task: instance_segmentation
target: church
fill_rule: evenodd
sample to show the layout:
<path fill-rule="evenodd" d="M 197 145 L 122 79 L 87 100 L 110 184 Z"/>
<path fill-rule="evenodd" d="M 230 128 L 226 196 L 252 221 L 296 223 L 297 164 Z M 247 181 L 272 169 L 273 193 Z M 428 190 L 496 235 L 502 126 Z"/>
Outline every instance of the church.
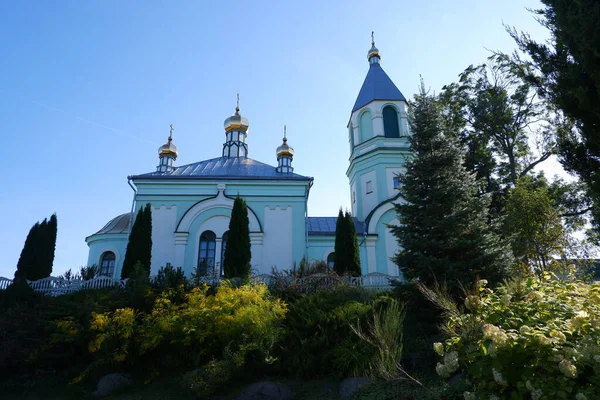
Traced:
<path fill-rule="evenodd" d="M 167 142 L 158 149 L 158 165 L 155 171 L 128 177 L 128 182 L 134 192 L 131 212 L 117 216 L 85 240 L 89 248 L 88 265 L 98 265 L 102 275 L 120 277 L 130 229 L 138 209 L 150 202 L 152 210 L 152 240 L 151 275 L 156 275 L 159 269 L 169 263 L 175 267 L 182 267 L 188 277 L 194 272 L 201 275 L 222 274 L 222 262 L 228 238 L 228 228 L 234 199 L 238 194 L 246 201 L 248 208 L 253 274 L 269 274 L 272 268 L 287 269 L 305 257 L 310 261 L 322 260 L 333 265 L 336 217 L 310 217 L 307 213 L 307 204 L 314 179 L 293 170 L 294 149 L 287 143 L 286 133 L 276 151 L 277 165 L 273 166 L 248 157 L 248 135 L 249 121 L 240 114 L 239 101 L 235 113 L 224 121 L 225 140 L 219 157 L 180 166 L 176 165 L 178 151 L 173 142 L 172 129 Z M 351 199 L 351 211 L 355 222 L 363 274 L 376 272 L 399 277 L 399 267 L 391 260 L 399 246 L 387 225 L 398 223 L 393 203 L 399 199 L 397 174 L 402 171 L 404 159 L 409 153 L 407 110 L 406 99 L 382 68 L 380 53 L 373 42 L 367 56 L 369 69 L 351 112 L 347 128 L 350 152 L 347 174 Z"/>

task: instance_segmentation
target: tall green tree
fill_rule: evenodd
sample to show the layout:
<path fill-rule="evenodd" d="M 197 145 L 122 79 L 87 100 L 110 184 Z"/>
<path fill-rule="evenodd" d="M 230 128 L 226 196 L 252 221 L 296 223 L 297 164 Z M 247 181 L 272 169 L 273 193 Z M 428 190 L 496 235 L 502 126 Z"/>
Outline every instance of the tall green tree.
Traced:
<path fill-rule="evenodd" d="M 28 280 L 37 280 L 45 278 L 51 275 L 54 258 L 57 233 L 57 219 L 56 214 L 52 214 L 50 220 L 46 219 L 33 225 L 28 234 L 17 265 L 17 270 L 15 273 L 15 278 L 24 278 Z"/>
<path fill-rule="evenodd" d="M 391 228 L 399 243 L 400 250 L 394 259 L 407 279 L 418 279 L 424 283 L 445 282 L 455 294 L 460 294 L 460 285 L 470 285 L 477 277 L 486 279 L 492 283 L 498 283 L 505 277 L 512 262 L 510 247 L 498 237 L 488 219 L 489 199 L 485 196 L 478 196 L 479 185 L 474 176 L 464 167 L 464 153 L 456 138 L 458 133 L 451 130 L 444 122 L 439 102 L 426 92 L 422 81 L 420 91 L 412 105 L 410 122 L 412 134 L 410 142 L 413 157 L 406 162 L 406 172 L 399 176 L 401 193 L 405 200 L 395 206 L 400 222 L 399 226 Z"/>
<path fill-rule="evenodd" d="M 597 0 L 541 0 L 544 7 L 535 11 L 541 24 L 550 31 L 550 40 L 541 43 L 534 40 L 526 33 L 519 33 L 513 28 L 507 28 L 521 50 L 531 58 L 531 62 L 522 60 L 516 53 L 514 57 L 517 65 L 527 65 L 533 68 L 522 70 L 523 75 L 535 86 L 539 94 L 550 101 L 574 122 L 574 129 L 562 133 L 557 138 L 561 163 L 569 171 L 577 173 L 586 184 L 595 207 L 590 207 L 594 215 L 596 231 L 600 234 L 600 143 L 600 23 L 600 7 Z"/>
<path fill-rule="evenodd" d="M 347 271 L 347 243 L 345 239 L 346 235 L 345 231 L 346 225 L 344 214 L 341 208 L 340 208 L 336 222 L 335 242 L 334 247 L 334 270 L 339 276 L 344 275 Z"/>
<path fill-rule="evenodd" d="M 152 212 L 150 202 L 139 209 L 134 223 L 131 229 L 120 278 L 125 279 L 131 277 L 135 266 L 138 261 L 148 276 L 150 273 L 151 260 L 152 250 Z"/>
<path fill-rule="evenodd" d="M 361 276 L 360 257 L 358 243 L 354 221 L 352 215 L 347 211 L 344 213 L 340 208 L 336 224 L 336 235 L 334 249 L 335 258 L 334 259 L 334 271 L 339 275 L 349 274 L 353 276 Z"/>
<path fill-rule="evenodd" d="M 511 240 L 513 253 L 523 267 L 528 271 L 534 272 L 540 276 L 542 272 L 548 270 L 554 257 L 561 257 L 567 244 L 566 233 L 563 227 L 559 213 L 549 194 L 549 188 L 545 179 L 532 179 L 529 175 L 520 179 L 515 187 L 510 191 L 506 206 L 506 218 L 504 222 L 504 228 L 507 235 Z"/>
<path fill-rule="evenodd" d="M 355 226 L 353 218 L 350 213 L 346 211 L 344 216 L 346 237 L 345 237 L 347 253 L 347 267 L 346 269 L 349 274 L 353 276 L 361 276 L 360 256 L 359 251 L 358 243 Z"/>
<path fill-rule="evenodd" d="M 229 279 L 234 278 L 246 278 L 250 276 L 251 264 L 251 247 L 249 231 L 249 222 L 247 204 L 239 195 L 235 199 L 229 224 L 228 242 L 225 251 L 223 263 L 223 267 L 225 278 Z"/>
<path fill-rule="evenodd" d="M 34 270 L 37 263 L 37 250 L 39 239 L 40 223 L 36 222 L 30 229 L 26 239 L 17 264 L 17 269 L 15 273 L 15 279 L 25 279 L 32 280 Z"/>

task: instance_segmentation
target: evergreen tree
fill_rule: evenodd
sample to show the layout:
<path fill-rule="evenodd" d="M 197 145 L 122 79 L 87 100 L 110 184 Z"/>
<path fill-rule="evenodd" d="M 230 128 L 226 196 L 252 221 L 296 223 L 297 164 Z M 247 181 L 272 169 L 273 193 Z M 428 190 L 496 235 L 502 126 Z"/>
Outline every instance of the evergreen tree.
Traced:
<path fill-rule="evenodd" d="M 55 259 L 55 253 L 57 234 L 57 218 L 56 214 L 53 214 L 42 231 L 40 231 L 40 252 L 42 253 L 40 258 L 38 268 L 40 279 L 50 276 L 52 272 L 54 257 Z"/>
<path fill-rule="evenodd" d="M 541 0 L 545 8 L 533 11 L 539 16 L 540 23 L 550 31 L 550 39 L 542 43 L 535 42 L 527 33 L 520 34 L 514 29 L 508 29 L 521 50 L 531 58 L 532 62 L 524 61 L 515 56 L 517 64 L 533 65 L 533 69 L 524 69 L 523 73 L 538 90 L 539 94 L 549 100 L 567 116 L 575 122 L 575 129 L 557 136 L 561 164 L 569 171 L 577 173 L 586 184 L 595 207 L 589 207 L 594 216 L 597 231 L 600 235 L 600 165 L 600 53 L 599 49 L 600 37 L 600 7 L 597 0 Z"/>
<path fill-rule="evenodd" d="M 32 280 L 33 272 L 37 263 L 37 259 L 36 252 L 39 240 L 40 223 L 36 222 L 30 229 L 28 234 L 17 264 L 17 269 L 15 273 L 15 279 L 25 279 Z"/>
<path fill-rule="evenodd" d="M 478 184 L 474 176 L 465 169 L 463 162 L 464 154 L 456 138 L 456 132 L 445 132 L 449 126 L 443 123 L 439 102 L 426 92 L 421 81 L 420 94 L 415 97 L 410 120 L 412 135 L 410 141 L 413 158 L 406 161 L 406 172 L 399 176 L 401 193 L 406 201 L 395 206 L 400 222 L 400 226 L 391 228 L 398 241 L 401 249 L 394 259 L 407 279 L 418 279 L 426 284 L 445 282 L 456 295 L 460 293 L 460 285 L 469 285 L 478 277 L 497 283 L 504 278 L 512 260 L 508 246 L 500 241 L 492 226 L 488 224 L 489 198 L 478 195 Z"/>
<path fill-rule="evenodd" d="M 346 234 L 345 241 L 346 241 L 347 257 L 347 271 L 353 276 L 361 276 L 360 256 L 359 251 L 358 243 L 354 221 L 350 213 L 346 211 L 344 220 L 346 226 L 345 230 Z"/>
<path fill-rule="evenodd" d="M 344 214 L 340 207 L 336 224 L 336 229 L 334 249 L 334 270 L 339 276 L 344 275 L 347 271 L 348 259 L 347 255 L 348 253 L 346 247 L 347 243 L 345 239 L 346 235 L 345 233 L 346 223 L 345 219 Z"/>
<path fill-rule="evenodd" d="M 148 202 L 146 206 L 139 209 L 134 223 L 131 230 L 121 273 L 121 278 L 124 279 L 131 277 L 135 265 L 139 262 L 149 276 L 150 270 L 152 247 L 152 217 L 151 206 Z"/>
<path fill-rule="evenodd" d="M 238 277 L 241 278 L 246 278 L 250 276 L 251 263 L 251 248 L 249 232 L 249 222 L 247 206 L 245 201 L 239 195 L 235 198 L 229 225 L 228 241 L 225 251 L 223 263 L 223 267 L 225 278 L 229 279 Z"/>

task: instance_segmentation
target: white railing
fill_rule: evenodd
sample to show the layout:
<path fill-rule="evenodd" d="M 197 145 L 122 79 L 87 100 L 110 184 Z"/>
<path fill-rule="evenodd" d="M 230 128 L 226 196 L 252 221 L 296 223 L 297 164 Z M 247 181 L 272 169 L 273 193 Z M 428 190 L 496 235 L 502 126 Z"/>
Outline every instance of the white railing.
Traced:
<path fill-rule="evenodd" d="M 59 277 L 49 277 L 34 281 L 26 281 L 34 291 L 46 295 L 57 296 L 72 293 L 81 290 L 100 289 L 112 287 L 118 287 L 123 288 L 126 284 L 126 280 L 119 280 L 104 276 L 100 276 L 89 280 L 73 279 L 69 280 Z M 0 277 L 0 290 L 7 288 L 13 281 L 7 278 Z"/>
<path fill-rule="evenodd" d="M 26 281 L 35 291 L 45 295 L 57 296 L 71 293 L 81 290 L 93 290 L 114 287 L 125 288 L 127 280 L 119 280 L 104 276 L 100 276 L 89 280 L 74 279 L 68 280 L 58 277 L 49 277 L 35 281 Z M 349 282 L 353 285 L 376 290 L 388 290 L 392 288 L 392 281 L 400 279 L 396 276 L 392 276 L 380 273 L 372 273 L 359 277 L 339 277 L 335 275 L 323 274 L 315 274 L 301 278 L 296 278 L 288 277 L 286 284 L 292 284 L 301 287 L 305 286 L 306 288 L 329 287 L 341 282 Z M 262 282 L 269 286 L 282 278 L 268 274 L 258 274 L 251 277 L 254 282 Z M 0 290 L 4 290 L 13 282 L 11 279 L 0 277 Z M 207 277 L 206 283 L 214 283 L 221 279 L 214 277 Z"/>

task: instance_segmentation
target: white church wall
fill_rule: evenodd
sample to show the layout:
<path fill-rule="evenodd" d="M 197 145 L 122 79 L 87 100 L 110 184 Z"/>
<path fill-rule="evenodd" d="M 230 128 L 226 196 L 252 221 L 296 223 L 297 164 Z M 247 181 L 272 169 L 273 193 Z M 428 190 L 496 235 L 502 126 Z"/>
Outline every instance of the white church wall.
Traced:
<path fill-rule="evenodd" d="M 266 206 L 264 209 L 264 235 L 262 249 L 262 264 L 261 273 L 270 273 L 272 265 L 280 269 L 287 269 L 291 267 L 294 259 L 292 255 L 293 243 L 292 210 L 292 206 L 281 207 L 277 206 L 273 208 Z"/>
<path fill-rule="evenodd" d="M 156 275 L 159 269 L 169 263 L 175 265 L 175 233 L 177 218 L 177 207 L 175 204 L 168 207 L 164 204 L 160 204 L 160 207 L 152 206 L 152 244 L 151 275 Z"/>
<path fill-rule="evenodd" d="M 377 206 L 378 202 L 378 185 L 376 171 L 370 171 L 365 173 L 360 176 L 360 186 L 361 187 L 357 188 L 360 194 L 361 198 L 361 203 L 362 209 L 359 218 L 364 219 L 368 215 L 371 210 Z"/>

